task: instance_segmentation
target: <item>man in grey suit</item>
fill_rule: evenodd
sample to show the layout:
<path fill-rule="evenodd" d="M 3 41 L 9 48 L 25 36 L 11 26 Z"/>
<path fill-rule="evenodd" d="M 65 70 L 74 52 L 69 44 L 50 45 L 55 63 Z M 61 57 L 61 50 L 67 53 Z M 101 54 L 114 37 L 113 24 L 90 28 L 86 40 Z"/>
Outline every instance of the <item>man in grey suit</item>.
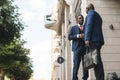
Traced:
<path fill-rule="evenodd" d="M 82 26 L 84 19 L 82 15 L 78 15 L 76 19 L 77 21 L 77 25 L 72 26 L 69 33 L 68 38 L 70 40 L 72 40 L 72 44 L 73 58 L 73 79 L 71 80 L 78 80 L 77 74 L 78 76 L 78 71 L 80 64 L 81 60 L 83 64 L 83 58 L 85 57 L 83 57 L 85 53 L 86 48 L 85 47 L 84 37 L 83 30 L 83 26 Z M 85 70 L 83 67 L 83 78 L 82 76 L 83 80 L 87 80 L 88 76 L 88 70 Z"/>
<path fill-rule="evenodd" d="M 90 46 L 91 49 L 97 49 L 98 57 L 98 64 L 94 67 L 94 71 L 96 79 L 97 80 L 104 80 L 104 72 L 103 63 L 101 57 L 101 51 L 100 53 L 101 48 L 104 43 L 104 39 L 102 31 L 102 19 L 100 15 L 95 11 L 94 6 L 94 5 L 90 3 L 86 8 L 86 12 L 87 14 L 84 26 L 84 38 L 86 46 Z"/>

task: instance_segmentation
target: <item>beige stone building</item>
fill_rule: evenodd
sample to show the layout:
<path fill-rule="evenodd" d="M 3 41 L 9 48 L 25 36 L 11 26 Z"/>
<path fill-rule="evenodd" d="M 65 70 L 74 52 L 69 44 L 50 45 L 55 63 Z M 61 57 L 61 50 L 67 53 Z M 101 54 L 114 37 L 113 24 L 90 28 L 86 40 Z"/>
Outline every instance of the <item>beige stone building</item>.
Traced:
<path fill-rule="evenodd" d="M 86 16 L 85 9 L 86 5 L 90 3 L 93 3 L 97 12 L 99 12 L 103 19 L 103 30 L 104 34 L 105 44 L 102 49 L 102 57 L 104 66 L 105 74 L 105 79 L 107 75 L 107 74 L 111 72 L 115 72 L 120 76 L 120 38 L 120 0 L 57 0 L 57 4 L 56 9 L 52 10 L 55 12 L 52 15 L 52 20 L 50 23 L 46 23 L 45 27 L 54 31 L 53 33 L 55 33 L 52 35 L 57 37 L 53 38 L 52 37 L 52 49 L 51 55 L 52 57 L 55 56 L 55 55 L 52 55 L 57 53 L 59 55 L 56 55 L 57 57 L 61 56 L 66 60 L 61 64 L 57 63 L 57 58 L 52 61 L 52 73 L 51 71 L 52 77 L 51 75 L 52 79 L 50 80 L 72 80 L 72 65 L 73 63 L 72 58 L 72 54 L 73 56 L 71 49 L 71 42 L 68 41 L 67 37 L 70 26 L 76 24 L 75 17 L 76 16 L 79 14 L 85 15 L 84 16 L 84 17 Z M 91 68 L 89 75 L 90 75 L 89 80 L 95 80 L 94 74 L 92 69 Z M 79 79 L 81 79 L 82 73 L 81 69 L 79 69 Z M 57 43 L 56 41 L 55 39 L 57 39 Z M 53 44 L 57 44 L 55 45 L 53 45 Z M 57 66 L 54 65 L 58 64 L 57 65 Z M 55 61 L 56 63 L 53 62 Z"/>

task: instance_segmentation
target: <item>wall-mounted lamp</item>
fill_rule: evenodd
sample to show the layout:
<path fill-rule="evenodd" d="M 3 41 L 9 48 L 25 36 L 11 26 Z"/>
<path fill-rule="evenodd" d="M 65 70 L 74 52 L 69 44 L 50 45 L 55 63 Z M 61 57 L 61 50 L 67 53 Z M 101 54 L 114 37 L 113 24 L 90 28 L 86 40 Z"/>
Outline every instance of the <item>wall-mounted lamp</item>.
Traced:
<path fill-rule="evenodd" d="M 112 23 L 109 27 L 111 30 L 114 30 L 114 27 Z"/>

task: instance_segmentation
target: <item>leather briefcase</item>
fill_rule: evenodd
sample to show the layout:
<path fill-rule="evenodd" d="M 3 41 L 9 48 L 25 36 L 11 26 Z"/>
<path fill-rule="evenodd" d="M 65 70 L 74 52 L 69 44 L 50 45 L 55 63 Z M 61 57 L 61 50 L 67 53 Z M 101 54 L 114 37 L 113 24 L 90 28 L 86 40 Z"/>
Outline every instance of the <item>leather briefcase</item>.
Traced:
<path fill-rule="evenodd" d="M 98 58 L 97 49 L 90 49 L 90 47 L 87 47 L 86 52 L 86 54 L 84 55 L 84 59 L 83 63 L 84 61 L 83 65 L 84 63 L 84 68 L 86 69 L 90 69 L 95 67 L 98 63 Z"/>

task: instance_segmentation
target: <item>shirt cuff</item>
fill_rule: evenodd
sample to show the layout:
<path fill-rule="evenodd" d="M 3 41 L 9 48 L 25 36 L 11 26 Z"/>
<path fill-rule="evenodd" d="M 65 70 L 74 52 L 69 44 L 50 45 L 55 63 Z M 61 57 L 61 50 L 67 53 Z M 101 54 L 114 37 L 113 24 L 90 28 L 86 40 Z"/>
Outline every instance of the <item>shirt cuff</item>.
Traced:
<path fill-rule="evenodd" d="M 79 38 L 79 34 L 77 34 L 77 38 Z"/>

